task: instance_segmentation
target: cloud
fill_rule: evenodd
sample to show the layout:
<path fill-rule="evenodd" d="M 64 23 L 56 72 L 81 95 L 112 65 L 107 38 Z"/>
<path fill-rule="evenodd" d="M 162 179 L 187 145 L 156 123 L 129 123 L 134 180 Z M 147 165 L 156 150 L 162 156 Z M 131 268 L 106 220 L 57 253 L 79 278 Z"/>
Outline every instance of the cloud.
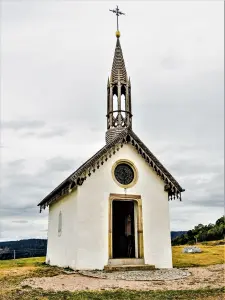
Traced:
<path fill-rule="evenodd" d="M 71 159 L 65 159 L 61 157 L 54 157 L 45 161 L 45 164 L 39 167 L 35 173 L 31 174 L 29 173 L 27 167 L 31 163 L 27 160 L 20 159 L 6 163 L 3 162 L 1 174 L 1 183 L 0 196 L 1 200 L 0 215 L 0 240 L 7 240 L 13 233 L 18 232 L 17 238 L 28 237 L 35 237 L 34 232 L 36 232 L 36 236 L 42 237 L 46 237 L 47 219 L 46 221 L 47 210 L 40 215 L 37 205 L 40 201 L 69 175 L 76 169 L 77 162 Z M 28 228 L 26 224 L 29 224 Z"/>
<path fill-rule="evenodd" d="M 41 128 L 45 126 L 45 122 L 37 120 L 12 120 L 10 121 L 3 121 L 1 125 L 3 129 L 10 129 L 18 131 L 20 130 L 29 129 L 37 129 Z"/>
<path fill-rule="evenodd" d="M 45 168 L 44 174 L 45 173 L 49 174 L 48 173 L 53 171 L 56 172 L 61 172 L 71 170 L 75 171 L 74 168 L 75 164 L 75 160 L 67 159 L 63 159 L 59 157 L 55 157 L 46 161 Z"/>
<path fill-rule="evenodd" d="M 43 138 L 49 138 L 57 136 L 64 136 L 68 131 L 67 129 L 63 128 L 56 128 L 56 129 L 49 131 L 48 131 L 38 134 L 38 137 Z"/>
<path fill-rule="evenodd" d="M 50 129 L 44 128 L 44 130 L 38 130 L 32 131 L 31 132 L 29 128 L 26 129 L 30 131 L 26 131 L 25 130 L 22 134 L 23 137 L 31 138 L 35 136 L 36 138 L 40 138 L 46 139 L 50 138 L 61 137 L 67 134 L 68 132 L 69 131 L 65 128 L 54 128 Z"/>
<path fill-rule="evenodd" d="M 166 70 L 174 70 L 183 66 L 181 65 L 184 63 L 182 59 L 176 56 L 178 55 L 174 54 L 170 54 L 172 55 L 168 55 L 163 58 L 162 58 L 161 62 L 161 66 Z"/>
<path fill-rule="evenodd" d="M 37 205 L 42 198 L 53 189 L 67 176 L 74 171 L 75 161 L 58 157 L 52 158 L 46 161 L 45 165 L 33 174 L 26 173 L 25 165 L 29 161 L 19 160 L 13 161 L 3 165 L 1 183 L 1 206 L 0 210 L 2 213 L 2 217 L 11 216 L 32 216 L 37 215 L 38 210 Z"/>
<path fill-rule="evenodd" d="M 26 220 L 13 220 L 12 223 L 25 224 L 29 222 Z"/>
<path fill-rule="evenodd" d="M 31 137 L 35 136 L 41 138 L 51 138 L 60 136 L 64 136 L 68 131 L 68 129 L 64 127 L 65 128 L 60 128 L 56 126 L 52 125 L 54 126 L 50 129 L 49 126 L 47 126 L 46 122 L 39 120 L 13 120 L 9 121 L 3 121 L 1 125 L 3 130 L 13 130 L 20 133 L 23 137 Z"/>

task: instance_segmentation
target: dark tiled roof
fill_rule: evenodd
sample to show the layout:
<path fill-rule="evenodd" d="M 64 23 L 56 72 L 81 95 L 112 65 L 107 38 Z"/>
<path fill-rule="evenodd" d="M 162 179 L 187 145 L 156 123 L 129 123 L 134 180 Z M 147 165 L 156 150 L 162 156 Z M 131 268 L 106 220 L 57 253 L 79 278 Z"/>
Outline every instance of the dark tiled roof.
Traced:
<path fill-rule="evenodd" d="M 117 150 L 119 150 L 119 145 L 123 145 L 125 143 L 129 143 L 135 147 L 139 154 L 140 154 L 159 176 L 161 176 L 167 186 L 169 185 L 168 193 L 169 192 L 173 191 L 174 195 L 177 194 L 177 195 L 184 191 L 177 181 L 174 178 L 145 145 L 132 130 L 131 128 L 126 128 L 108 144 L 107 144 L 96 153 L 88 160 L 83 164 L 48 195 L 37 205 L 42 208 L 48 205 L 62 196 L 68 193 L 69 188 L 72 183 L 73 188 L 78 185 L 82 185 L 83 181 L 86 180 L 86 173 L 90 176 L 90 172 L 95 172 L 95 169 L 101 167 L 99 166 L 105 162 L 108 158 L 112 156 L 107 154 L 113 149 L 113 154 Z M 117 147 L 117 149 L 114 148 Z"/>

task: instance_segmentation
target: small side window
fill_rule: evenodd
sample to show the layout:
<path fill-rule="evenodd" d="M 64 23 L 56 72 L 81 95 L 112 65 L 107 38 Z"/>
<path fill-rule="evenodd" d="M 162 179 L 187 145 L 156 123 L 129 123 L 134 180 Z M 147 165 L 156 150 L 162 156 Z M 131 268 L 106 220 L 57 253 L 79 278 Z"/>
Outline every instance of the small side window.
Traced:
<path fill-rule="evenodd" d="M 62 212 L 60 211 L 58 219 L 58 236 L 61 236 L 62 232 Z"/>

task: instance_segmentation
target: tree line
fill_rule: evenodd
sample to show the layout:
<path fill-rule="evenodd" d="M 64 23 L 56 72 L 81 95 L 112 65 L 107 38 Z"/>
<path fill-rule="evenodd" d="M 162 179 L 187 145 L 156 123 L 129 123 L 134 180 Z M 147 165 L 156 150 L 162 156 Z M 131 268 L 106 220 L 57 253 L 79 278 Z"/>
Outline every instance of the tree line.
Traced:
<path fill-rule="evenodd" d="M 175 245 L 194 244 L 198 242 L 210 241 L 224 239 L 225 237 L 225 217 L 223 216 L 217 220 L 214 225 L 211 223 L 207 225 L 199 224 L 198 225 L 194 227 L 194 229 L 188 231 L 184 234 L 178 236 L 172 240 L 172 245 Z"/>
<path fill-rule="evenodd" d="M 46 254 L 47 244 L 47 240 L 45 239 L 26 239 L 28 240 L 10 241 L 4 242 L 0 242 L 0 260 L 4 259 L 23 258 L 39 256 L 45 256 Z"/>

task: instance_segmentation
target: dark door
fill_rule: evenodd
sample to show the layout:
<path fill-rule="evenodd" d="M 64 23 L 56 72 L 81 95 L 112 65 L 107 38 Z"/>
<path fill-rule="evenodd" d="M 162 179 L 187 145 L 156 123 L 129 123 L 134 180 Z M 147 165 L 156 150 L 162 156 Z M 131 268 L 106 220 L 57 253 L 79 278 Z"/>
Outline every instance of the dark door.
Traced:
<path fill-rule="evenodd" d="M 135 258 L 135 248 L 134 225 L 134 201 L 113 201 L 112 211 L 113 217 L 112 215 L 113 227 L 112 225 L 113 230 L 112 234 L 113 250 L 113 258 Z"/>

